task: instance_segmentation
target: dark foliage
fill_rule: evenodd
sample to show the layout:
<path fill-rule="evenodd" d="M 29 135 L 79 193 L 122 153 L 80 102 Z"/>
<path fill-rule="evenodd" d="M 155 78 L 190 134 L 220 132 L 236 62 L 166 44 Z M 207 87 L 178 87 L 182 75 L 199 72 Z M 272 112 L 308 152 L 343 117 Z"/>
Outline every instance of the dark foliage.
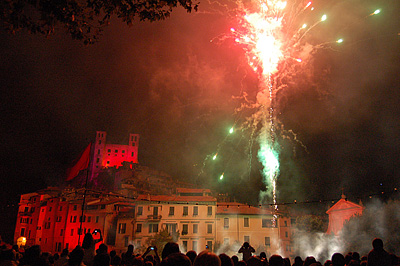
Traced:
<path fill-rule="evenodd" d="M 197 11 L 198 3 L 193 3 L 192 0 L 81 0 L 6 0 L 0 2 L 0 22 L 2 27 L 11 33 L 24 29 L 32 33 L 38 33 L 48 36 L 54 33 L 57 28 L 64 28 L 69 35 L 74 39 L 80 40 L 87 44 L 91 44 L 97 41 L 104 27 L 108 25 L 112 16 L 116 16 L 128 25 L 132 25 L 135 18 L 141 21 L 156 21 L 163 20 L 169 17 L 174 8 L 181 5 L 188 13 L 193 10 Z"/>

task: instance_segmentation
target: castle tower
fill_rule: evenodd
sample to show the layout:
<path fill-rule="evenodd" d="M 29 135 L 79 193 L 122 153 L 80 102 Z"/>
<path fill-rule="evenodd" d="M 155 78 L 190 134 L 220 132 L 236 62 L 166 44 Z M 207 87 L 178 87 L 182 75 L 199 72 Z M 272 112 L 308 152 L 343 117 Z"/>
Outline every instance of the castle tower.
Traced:
<path fill-rule="evenodd" d="M 102 169 L 102 165 L 106 143 L 106 132 L 104 131 L 97 131 L 96 133 L 96 137 L 93 150 L 91 163 L 90 170 L 91 176 L 92 178 L 97 175 L 100 170 Z"/>
<path fill-rule="evenodd" d="M 110 167 L 118 167 L 122 166 L 122 163 L 125 162 L 138 163 L 138 154 L 139 138 L 139 134 L 129 134 L 129 145 L 112 144 L 106 143 L 106 131 L 96 131 L 96 139 L 94 145 L 91 167 L 91 179 L 95 178 L 102 169 Z"/>

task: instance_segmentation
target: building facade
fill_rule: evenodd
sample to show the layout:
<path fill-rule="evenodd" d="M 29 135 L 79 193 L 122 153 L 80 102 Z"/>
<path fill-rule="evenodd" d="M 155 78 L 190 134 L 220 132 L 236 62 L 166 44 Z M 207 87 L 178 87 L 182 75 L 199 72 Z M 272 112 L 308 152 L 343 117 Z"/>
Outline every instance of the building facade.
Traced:
<path fill-rule="evenodd" d="M 84 234 L 99 229 L 103 232 L 104 243 L 108 245 L 111 250 L 115 250 L 120 253 L 126 250 L 128 244 L 133 244 L 137 250 L 148 247 L 149 239 L 163 230 L 167 230 L 184 252 L 191 250 L 199 252 L 207 248 L 218 253 L 236 254 L 242 243 L 248 240 L 256 249 L 256 255 L 262 251 L 271 254 L 284 251 L 285 241 L 290 244 L 290 234 L 284 233 L 290 231 L 290 225 L 284 222 L 289 218 L 278 216 L 274 226 L 272 222 L 273 216 L 271 212 L 263 208 L 234 203 L 218 202 L 209 189 L 177 188 L 174 195 L 141 195 L 133 199 L 117 193 L 88 192 L 86 196 L 87 201 L 82 216 L 82 200 L 83 190 L 49 188 L 35 193 L 23 194 L 21 198 L 15 231 L 14 242 L 30 246 L 36 244 L 41 245 L 42 251 L 55 253 L 67 248 L 71 250 L 83 240 Z"/>
<path fill-rule="evenodd" d="M 348 200 L 347 200 L 346 196 L 342 194 L 341 199 L 336 203 L 326 212 L 329 216 L 329 222 L 327 232 L 327 234 L 331 234 L 338 235 L 341 230 L 342 230 L 344 223 L 352 217 L 356 215 L 362 215 L 365 207 L 360 204 L 357 204 Z"/>
<path fill-rule="evenodd" d="M 129 137 L 128 145 L 112 144 L 105 142 L 108 140 L 106 139 L 107 133 L 104 131 L 96 131 L 96 138 L 93 146 L 92 154 L 92 158 L 90 168 L 90 172 L 93 179 L 102 169 L 110 167 L 121 167 L 123 162 L 138 163 L 139 134 L 130 134 Z"/>

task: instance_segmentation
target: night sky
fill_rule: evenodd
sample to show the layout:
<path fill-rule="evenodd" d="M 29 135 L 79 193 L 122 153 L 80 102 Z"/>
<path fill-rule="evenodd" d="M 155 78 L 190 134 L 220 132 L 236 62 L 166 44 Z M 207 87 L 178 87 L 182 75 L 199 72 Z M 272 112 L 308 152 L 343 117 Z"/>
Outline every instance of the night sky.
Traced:
<path fill-rule="evenodd" d="M 257 77 L 247 64 L 243 49 L 230 38 L 230 28 L 238 26 L 233 3 L 223 4 L 201 2 L 199 12 L 190 14 L 178 8 L 168 20 L 153 23 L 137 22 L 129 27 L 116 20 L 104 32 L 99 43 L 88 46 L 73 40 L 60 29 L 55 36 L 46 38 L 21 32 L 11 36 L 1 31 L 0 54 L 0 85 L 1 89 L 0 142 L 0 184 L 3 188 L 1 199 L 3 205 L 17 202 L 21 193 L 28 193 L 47 186 L 60 184 L 69 165 L 94 137 L 97 130 L 105 130 L 111 143 L 127 144 L 129 133 L 140 133 L 139 163 L 166 172 L 175 178 L 203 185 L 230 194 L 240 201 L 257 203 L 259 190 L 264 188 L 256 155 L 257 146 L 249 150 L 250 131 L 239 129 L 251 111 L 235 112 L 242 100 L 237 98 L 244 92 L 253 98 L 258 89 Z M 287 73 L 287 88 L 276 95 L 277 119 L 285 129 L 279 131 L 282 136 L 291 136 L 291 140 L 281 137 L 277 138 L 282 147 L 280 176 L 278 180 L 278 202 L 287 202 L 339 198 L 343 190 L 348 197 L 355 200 L 382 191 L 391 191 L 399 185 L 400 129 L 400 35 L 400 2 L 396 0 L 376 1 L 367 0 L 329 1 L 316 2 L 316 11 L 303 19 L 313 21 L 325 12 L 329 19 L 311 31 L 307 38 L 312 43 L 334 42 L 339 36 L 346 41 L 317 51 L 308 66 L 296 68 L 296 73 Z M 219 160 L 213 161 L 206 155 L 213 155 L 219 149 Z M 377 8 L 383 9 L 379 15 L 366 17 Z M 230 136 L 227 131 L 234 125 L 238 129 Z M 226 175 L 223 181 L 217 180 L 223 171 Z M 293 131 L 298 141 L 294 141 L 289 131 Z"/>

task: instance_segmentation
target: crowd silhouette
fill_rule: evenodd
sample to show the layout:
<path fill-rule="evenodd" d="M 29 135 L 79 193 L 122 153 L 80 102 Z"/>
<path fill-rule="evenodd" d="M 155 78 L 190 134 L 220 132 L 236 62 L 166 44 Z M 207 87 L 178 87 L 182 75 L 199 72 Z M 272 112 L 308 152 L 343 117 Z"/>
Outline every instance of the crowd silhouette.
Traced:
<path fill-rule="evenodd" d="M 238 252 L 243 254 L 242 261 L 235 255 L 231 257 L 224 253 L 218 255 L 207 249 L 198 254 L 192 249 L 185 254 L 181 252 L 178 244 L 174 242 L 169 242 L 164 246 L 160 257 L 156 246 L 149 246 L 143 254 L 136 253 L 133 245 L 129 245 L 126 251 L 118 255 L 115 250 L 108 251 L 108 246 L 104 244 L 100 244 L 97 250 L 94 249 L 95 243 L 103 240 L 100 231 L 100 238 L 94 240 L 92 236 L 86 235 L 81 246 L 76 246 L 70 253 L 67 248 L 63 250 L 61 254 L 51 254 L 47 252 L 41 252 L 40 245 L 35 245 L 31 247 L 23 249 L 15 245 L 11 249 L 4 245 L 0 249 L 0 266 L 110 266 L 323 266 L 391 266 L 400 265 L 400 259 L 394 254 L 390 254 L 384 250 L 383 241 L 377 238 L 372 241 L 372 248 L 370 252 L 362 256 L 357 252 L 349 252 L 344 255 L 340 253 L 336 253 L 332 254 L 331 259 L 321 262 L 311 256 L 304 258 L 297 256 L 292 261 L 277 254 L 267 257 L 264 251 L 257 255 L 253 255 L 255 251 L 248 242 L 244 243 Z"/>

